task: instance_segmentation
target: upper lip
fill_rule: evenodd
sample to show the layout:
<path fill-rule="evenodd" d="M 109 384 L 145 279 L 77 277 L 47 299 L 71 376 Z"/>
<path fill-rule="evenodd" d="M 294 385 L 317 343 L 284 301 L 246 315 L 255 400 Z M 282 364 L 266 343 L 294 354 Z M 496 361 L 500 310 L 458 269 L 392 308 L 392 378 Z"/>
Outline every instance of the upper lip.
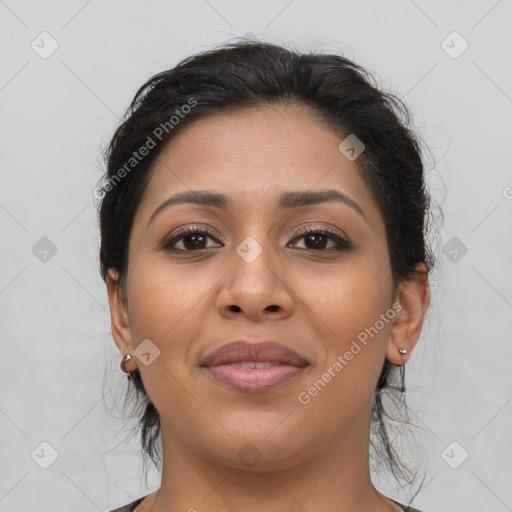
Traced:
<path fill-rule="evenodd" d="M 208 367 L 240 362 L 274 362 L 297 366 L 305 366 L 309 364 L 307 360 L 296 352 L 282 344 L 272 341 L 261 341 L 239 340 L 224 345 L 206 355 L 200 362 L 200 366 L 204 366 Z"/>

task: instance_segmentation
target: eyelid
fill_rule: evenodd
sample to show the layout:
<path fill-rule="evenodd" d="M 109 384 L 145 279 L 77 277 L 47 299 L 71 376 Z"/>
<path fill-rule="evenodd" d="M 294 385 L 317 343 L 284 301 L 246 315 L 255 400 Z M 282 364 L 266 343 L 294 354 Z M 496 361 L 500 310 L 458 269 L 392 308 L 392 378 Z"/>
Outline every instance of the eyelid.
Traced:
<path fill-rule="evenodd" d="M 165 237 L 164 242 L 172 239 L 180 235 L 185 234 L 192 232 L 198 231 L 202 231 L 206 232 L 209 236 L 213 237 L 220 238 L 221 236 L 218 231 L 208 225 L 197 224 L 193 224 L 180 228 L 178 228 L 170 233 L 169 235 Z"/>
<path fill-rule="evenodd" d="M 299 228 L 295 236 L 299 236 L 305 233 L 312 231 L 325 231 L 344 239 L 348 242 L 350 242 L 350 239 L 344 231 L 328 224 L 323 224 L 319 223 L 315 224 L 308 224 Z"/>

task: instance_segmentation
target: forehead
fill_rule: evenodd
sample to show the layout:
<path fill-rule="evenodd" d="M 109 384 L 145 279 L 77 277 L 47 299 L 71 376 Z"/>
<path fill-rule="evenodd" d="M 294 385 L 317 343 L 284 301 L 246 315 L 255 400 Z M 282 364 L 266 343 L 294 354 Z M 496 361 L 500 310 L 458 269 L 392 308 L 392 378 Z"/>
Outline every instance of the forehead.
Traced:
<path fill-rule="evenodd" d="M 276 204 L 276 198 L 283 192 L 294 190 L 304 190 L 337 189 L 360 204 L 369 220 L 378 223 L 379 212 L 373 196 L 362 178 L 355 161 L 350 161 L 338 148 L 344 137 L 302 108 L 293 106 L 275 106 L 212 114 L 192 122 L 174 136 L 155 161 L 152 175 L 140 207 L 140 214 L 147 219 L 158 205 L 172 194 L 194 190 L 209 190 L 221 192 L 231 197 L 237 210 L 250 209 Z"/>

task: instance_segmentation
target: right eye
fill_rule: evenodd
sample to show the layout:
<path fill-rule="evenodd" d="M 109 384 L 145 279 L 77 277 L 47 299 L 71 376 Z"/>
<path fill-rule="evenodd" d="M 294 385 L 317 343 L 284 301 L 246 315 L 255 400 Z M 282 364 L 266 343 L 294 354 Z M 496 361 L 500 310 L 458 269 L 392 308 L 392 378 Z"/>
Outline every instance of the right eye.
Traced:
<path fill-rule="evenodd" d="M 202 229 L 194 228 L 189 227 L 173 236 L 162 244 L 162 249 L 174 252 L 196 252 L 203 249 L 210 248 L 205 246 L 206 240 L 209 238 L 215 240 L 211 234 L 207 231 Z M 182 248 L 178 248 L 174 247 L 179 243 L 182 243 Z"/>

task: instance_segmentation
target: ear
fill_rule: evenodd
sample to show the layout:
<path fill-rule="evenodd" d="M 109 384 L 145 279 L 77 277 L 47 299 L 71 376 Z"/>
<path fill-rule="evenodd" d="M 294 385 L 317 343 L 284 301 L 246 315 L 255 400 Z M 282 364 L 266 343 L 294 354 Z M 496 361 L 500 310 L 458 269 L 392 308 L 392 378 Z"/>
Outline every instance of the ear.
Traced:
<path fill-rule="evenodd" d="M 112 334 L 115 342 L 120 351 L 123 355 L 133 353 L 134 346 L 132 332 L 128 312 L 127 301 L 119 284 L 119 272 L 114 268 L 110 268 L 107 273 L 107 287 L 110 309 Z"/>
<path fill-rule="evenodd" d="M 395 301 L 400 303 L 401 309 L 391 323 L 388 341 L 385 354 L 387 360 L 396 365 L 400 365 L 405 364 L 408 359 L 420 336 L 426 311 L 430 302 L 430 290 L 428 282 L 428 271 L 426 267 L 423 263 L 419 263 L 416 267 L 417 272 L 412 280 L 399 283 L 396 294 Z M 404 349 L 408 351 L 405 355 L 400 354 L 399 349 Z"/>

